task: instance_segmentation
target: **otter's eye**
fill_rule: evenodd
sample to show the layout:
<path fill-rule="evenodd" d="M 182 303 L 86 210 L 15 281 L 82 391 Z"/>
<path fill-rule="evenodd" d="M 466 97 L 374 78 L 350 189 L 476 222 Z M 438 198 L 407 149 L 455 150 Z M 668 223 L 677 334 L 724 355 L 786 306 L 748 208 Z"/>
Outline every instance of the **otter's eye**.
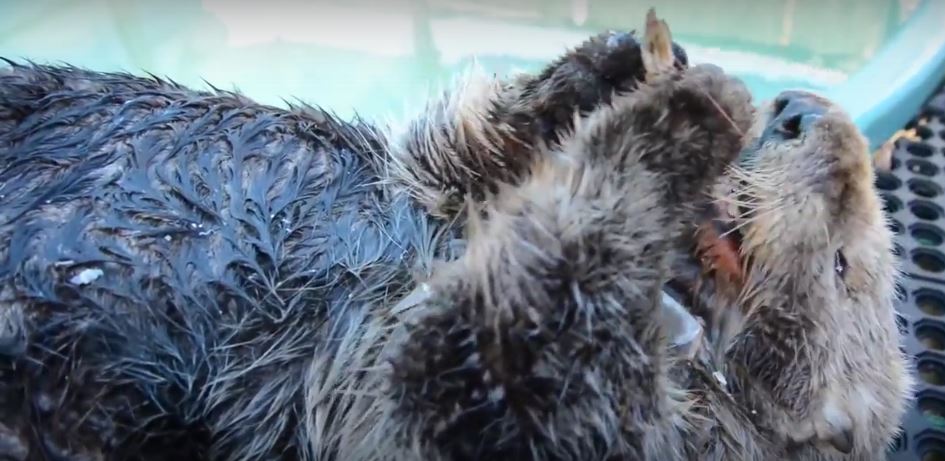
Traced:
<path fill-rule="evenodd" d="M 847 260 L 842 252 L 838 250 L 835 255 L 835 262 L 834 266 L 835 272 L 842 280 L 845 276 L 848 266 Z"/>

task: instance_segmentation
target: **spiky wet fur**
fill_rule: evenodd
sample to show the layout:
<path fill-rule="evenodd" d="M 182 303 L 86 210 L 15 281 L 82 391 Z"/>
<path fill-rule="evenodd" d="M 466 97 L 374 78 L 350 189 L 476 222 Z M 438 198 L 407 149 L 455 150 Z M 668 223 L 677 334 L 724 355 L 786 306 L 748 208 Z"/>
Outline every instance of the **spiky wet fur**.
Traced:
<path fill-rule="evenodd" d="M 655 459 L 775 459 L 788 453 L 785 437 L 751 410 L 694 367 L 672 356 L 658 323 L 659 292 L 695 203 L 736 155 L 753 120 L 745 86 L 708 65 L 644 84 L 638 46 L 628 35 L 601 34 L 532 77 L 460 86 L 396 137 L 359 120 L 346 123 L 317 108 L 276 109 L 224 91 L 196 92 L 167 81 L 57 67 L 14 64 L 0 75 L 0 317 L 0 452 L 13 459 Z M 883 425 L 874 437 L 858 439 L 859 447 L 880 451 L 892 435 Z M 894 328 L 891 316 L 878 318 L 875 329 Z M 882 341 L 862 345 L 866 351 L 896 346 Z M 891 301 L 881 296 L 866 308 L 882 308 Z M 891 261 L 879 260 L 876 267 L 884 274 Z"/>

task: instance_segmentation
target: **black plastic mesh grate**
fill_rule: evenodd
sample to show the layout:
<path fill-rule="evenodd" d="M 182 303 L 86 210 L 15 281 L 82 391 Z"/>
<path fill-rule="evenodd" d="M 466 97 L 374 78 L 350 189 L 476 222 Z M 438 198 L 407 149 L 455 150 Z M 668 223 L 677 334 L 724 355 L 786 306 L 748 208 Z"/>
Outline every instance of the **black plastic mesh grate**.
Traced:
<path fill-rule="evenodd" d="M 896 249 L 902 261 L 902 268 L 906 275 L 900 286 L 898 307 L 901 328 L 905 334 L 904 349 L 915 361 L 918 386 L 914 404 L 902 422 L 903 434 L 890 449 L 889 460 L 919 461 L 945 460 L 945 91 L 940 90 L 909 125 L 921 139 L 917 141 L 901 140 L 896 144 L 891 172 L 878 174 L 876 183 L 891 219 L 890 225 L 896 233 Z"/>

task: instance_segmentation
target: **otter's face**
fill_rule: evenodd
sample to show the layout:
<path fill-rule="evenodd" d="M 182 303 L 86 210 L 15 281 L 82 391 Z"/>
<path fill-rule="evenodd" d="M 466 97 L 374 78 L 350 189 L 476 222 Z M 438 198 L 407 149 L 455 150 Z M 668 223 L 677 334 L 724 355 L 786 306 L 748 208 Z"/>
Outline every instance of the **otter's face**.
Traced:
<path fill-rule="evenodd" d="M 880 200 L 873 186 L 873 172 L 866 142 L 846 113 L 823 98 L 808 92 L 788 91 L 759 108 L 746 148 L 720 191 L 720 207 L 739 249 L 747 284 L 760 283 L 764 280 L 786 282 L 789 278 L 799 290 L 807 283 L 807 289 L 819 291 L 817 298 L 842 303 L 853 301 L 870 305 L 885 305 L 890 301 L 874 297 L 890 293 L 894 267 L 891 233 L 886 228 Z"/>
<path fill-rule="evenodd" d="M 796 440 L 827 439 L 845 451 L 874 438 L 889 436 L 899 419 L 910 383 L 900 351 L 893 304 L 897 271 L 892 241 L 874 184 L 874 174 L 866 141 L 847 114 L 823 98 L 807 92 L 787 91 L 759 108 L 743 153 L 716 193 L 718 214 L 713 221 L 717 232 L 708 244 L 701 242 L 703 271 L 716 273 L 715 309 L 739 309 L 743 323 L 730 339 L 729 358 L 752 375 L 752 388 L 763 390 L 776 404 L 769 423 Z M 717 277 L 725 267 L 738 273 L 728 277 Z M 738 263 L 726 265 L 718 262 L 726 257 Z"/>

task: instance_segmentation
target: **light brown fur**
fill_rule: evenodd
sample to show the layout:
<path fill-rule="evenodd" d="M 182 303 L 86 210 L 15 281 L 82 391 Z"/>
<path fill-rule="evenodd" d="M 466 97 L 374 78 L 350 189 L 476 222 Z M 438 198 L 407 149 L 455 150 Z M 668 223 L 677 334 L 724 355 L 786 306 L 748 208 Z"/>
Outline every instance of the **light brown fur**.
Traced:
<path fill-rule="evenodd" d="M 821 452 L 809 447 L 798 452 L 799 459 L 877 459 L 895 434 L 913 385 L 907 362 L 900 350 L 893 305 L 898 268 L 892 252 L 892 236 L 886 224 L 864 138 L 843 111 L 818 95 L 804 94 L 830 109 L 798 140 L 758 145 L 731 176 L 742 183 L 720 199 L 739 201 L 747 208 L 737 222 L 743 236 L 742 253 L 751 263 L 751 279 L 738 298 L 724 301 L 739 306 L 743 325 L 727 347 L 724 361 L 728 379 L 741 389 L 735 400 L 758 413 L 757 424 L 771 428 L 778 438 L 798 442 L 814 441 L 825 446 Z M 777 106 L 773 101 L 759 110 L 750 138 L 757 139 Z M 835 255 L 841 251 L 849 266 L 842 280 L 836 276 Z M 851 444 L 852 452 L 847 458 L 831 451 L 830 443 Z"/>

